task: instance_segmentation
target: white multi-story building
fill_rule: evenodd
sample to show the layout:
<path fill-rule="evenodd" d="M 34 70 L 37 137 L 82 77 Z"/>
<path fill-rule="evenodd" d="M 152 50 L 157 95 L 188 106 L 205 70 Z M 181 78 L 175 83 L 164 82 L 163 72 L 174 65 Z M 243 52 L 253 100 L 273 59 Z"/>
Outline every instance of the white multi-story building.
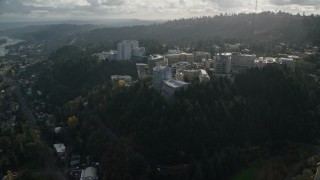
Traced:
<path fill-rule="evenodd" d="M 175 91 L 183 88 L 187 86 L 189 84 L 185 82 L 172 79 L 171 72 L 171 68 L 167 66 L 160 66 L 158 67 L 154 67 L 153 70 L 153 86 L 155 90 L 156 90 L 163 95 L 167 97 L 169 97 L 173 95 Z"/>
<path fill-rule="evenodd" d="M 256 59 L 256 55 L 254 54 L 241 54 L 235 53 L 237 54 L 234 54 L 233 53 L 231 62 L 232 66 L 232 72 L 235 73 L 241 72 L 249 68 L 250 68 L 254 67 L 254 60 Z"/>
<path fill-rule="evenodd" d="M 229 74 L 231 71 L 231 58 L 232 54 L 230 53 L 220 53 L 222 54 L 217 54 L 216 57 L 214 65 L 214 72 L 217 74 Z"/>
<path fill-rule="evenodd" d="M 139 47 L 139 42 L 135 40 L 123 40 L 123 41 L 118 43 L 117 47 L 118 53 L 118 60 L 131 60 L 132 58 L 132 56 L 143 56 L 145 52 L 145 48 L 141 47 Z"/>
<path fill-rule="evenodd" d="M 283 65 L 285 66 L 294 72 L 295 70 L 295 61 L 291 58 L 280 58 L 279 60 L 282 64 Z"/>
<path fill-rule="evenodd" d="M 161 92 L 162 86 L 162 84 L 164 80 L 168 80 L 172 79 L 171 72 L 171 68 L 166 66 L 157 66 L 159 67 L 154 67 L 153 70 L 153 85 L 154 89 L 155 89 L 159 92 Z"/>
<path fill-rule="evenodd" d="M 118 52 L 118 60 L 122 61 L 123 60 L 131 60 L 132 56 L 132 46 L 131 41 L 121 41 L 123 42 L 119 42 L 117 46 Z"/>
<path fill-rule="evenodd" d="M 273 64 L 278 62 L 277 61 L 276 58 L 269 57 L 263 58 L 264 57 L 259 57 L 259 59 L 254 60 L 254 66 L 252 67 L 262 69 L 264 67 L 269 64 Z"/>
<path fill-rule="evenodd" d="M 166 58 L 168 59 L 168 65 L 172 65 L 179 62 L 186 62 L 193 63 L 194 61 L 194 55 L 190 53 L 180 53 L 178 54 L 166 54 L 165 57 Z"/>

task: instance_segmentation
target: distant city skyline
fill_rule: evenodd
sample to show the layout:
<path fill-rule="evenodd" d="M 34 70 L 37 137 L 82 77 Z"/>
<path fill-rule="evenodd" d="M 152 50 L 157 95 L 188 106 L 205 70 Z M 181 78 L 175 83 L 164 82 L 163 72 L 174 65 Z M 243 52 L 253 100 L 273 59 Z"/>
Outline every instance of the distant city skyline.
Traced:
<path fill-rule="evenodd" d="M 210 16 L 227 13 L 248 13 L 255 12 L 256 0 L 160 0 L 162 1 L 154 0 L 0 0 L 0 22 L 48 21 L 53 20 L 71 20 L 114 19 L 131 19 L 154 20 L 161 20 L 185 18 L 203 16 Z M 268 11 L 276 12 L 281 11 L 287 12 L 295 14 L 297 13 L 309 15 L 310 14 L 319 14 L 320 10 L 320 0 L 258 0 L 258 7 L 257 12 Z"/>

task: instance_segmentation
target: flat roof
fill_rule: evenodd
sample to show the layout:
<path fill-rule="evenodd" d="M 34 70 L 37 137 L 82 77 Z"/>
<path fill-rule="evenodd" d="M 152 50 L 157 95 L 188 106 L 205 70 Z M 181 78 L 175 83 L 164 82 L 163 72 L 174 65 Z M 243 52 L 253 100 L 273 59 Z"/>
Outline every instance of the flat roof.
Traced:
<path fill-rule="evenodd" d="M 224 52 L 226 53 L 219 53 L 216 55 L 227 56 L 232 56 L 232 53 L 228 52 Z"/>
<path fill-rule="evenodd" d="M 256 57 L 256 55 L 254 54 L 240 54 L 240 56 L 251 57 Z"/>
<path fill-rule="evenodd" d="M 164 70 L 170 67 L 164 66 L 157 66 L 152 69 L 154 70 Z"/>
<path fill-rule="evenodd" d="M 131 76 L 127 75 L 112 75 L 111 78 L 133 78 Z"/>
<path fill-rule="evenodd" d="M 171 80 L 167 80 L 163 82 L 170 87 L 175 88 L 177 88 L 188 85 L 189 84 L 185 82 L 172 79 Z"/>
<path fill-rule="evenodd" d="M 285 61 L 293 61 L 293 59 L 291 58 L 281 58 L 278 60 Z"/>
<path fill-rule="evenodd" d="M 207 74 L 206 70 L 202 69 L 200 69 L 200 73 L 204 75 Z"/>
<path fill-rule="evenodd" d="M 147 64 L 143 63 L 136 63 L 136 66 L 147 66 Z"/>

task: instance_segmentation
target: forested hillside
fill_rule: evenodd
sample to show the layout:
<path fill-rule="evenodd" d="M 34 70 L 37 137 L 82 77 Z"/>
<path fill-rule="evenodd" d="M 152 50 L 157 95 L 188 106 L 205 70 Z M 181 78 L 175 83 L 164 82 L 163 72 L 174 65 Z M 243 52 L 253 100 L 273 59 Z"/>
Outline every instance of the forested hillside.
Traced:
<path fill-rule="evenodd" d="M 288 162 L 286 154 L 280 154 L 288 151 L 291 142 L 310 143 L 314 142 L 318 137 L 320 127 L 318 120 L 320 116 L 319 107 L 320 100 L 319 85 L 314 81 L 293 73 L 279 66 L 272 65 L 261 69 L 252 69 L 236 77 L 234 83 L 226 79 L 216 78 L 205 84 L 195 83 L 191 84 L 187 90 L 175 94 L 175 102 L 168 102 L 162 97 L 142 82 L 130 88 L 124 88 L 107 85 L 97 86 L 85 97 L 79 97 L 65 105 L 64 118 L 75 115 L 81 120 L 81 125 L 77 128 L 77 132 L 81 132 L 81 141 L 88 145 L 86 148 L 81 147 L 78 151 L 89 154 L 102 161 L 104 176 L 112 178 L 119 175 L 121 180 L 130 177 L 151 177 L 161 179 L 228 179 L 235 173 L 255 160 L 272 159 L 271 164 L 285 168 L 262 172 L 269 173 L 270 179 L 283 179 L 295 162 L 301 161 L 301 157 L 293 155 L 300 149 L 296 147 L 289 158 L 291 163 L 284 165 Z M 171 169 L 171 173 L 161 172 L 153 172 L 147 168 L 153 169 L 164 164 Z M 110 139 L 105 127 L 110 128 L 121 140 L 120 144 Z M 246 154 L 246 151 L 255 146 L 260 147 L 259 152 Z M 129 146 L 138 154 L 131 154 Z M 259 158 L 255 159 L 255 153 L 259 153 Z M 83 106 L 83 102 L 88 102 L 87 106 Z M 270 164 L 265 166 L 271 168 Z"/>
<path fill-rule="evenodd" d="M 107 28 L 99 29 L 84 33 L 78 36 L 78 42 L 79 44 L 91 42 L 110 41 L 118 41 L 124 39 L 153 39 L 160 40 L 164 42 L 174 42 L 178 44 L 188 44 L 195 41 L 210 39 L 214 39 L 216 41 L 223 40 L 249 42 L 272 42 L 303 43 L 311 43 L 320 44 L 320 16 L 307 16 L 293 15 L 286 13 L 278 13 L 264 12 L 259 14 L 245 14 L 223 15 L 212 17 L 207 17 L 173 20 L 162 24 L 158 24 L 147 26 L 138 26 L 118 28 Z"/>
<path fill-rule="evenodd" d="M 59 124 L 65 124 L 67 118 L 76 116 L 80 123 L 69 131 L 73 149 L 84 157 L 90 156 L 93 160 L 101 162 L 101 172 L 105 178 L 116 179 L 174 179 L 188 180 L 195 179 L 230 179 L 243 169 L 249 168 L 252 164 L 258 164 L 253 175 L 264 177 L 266 173 L 272 179 L 284 179 L 294 164 L 304 160 L 305 156 L 298 153 L 313 151 L 307 147 L 317 143 L 320 129 L 320 94 L 318 81 L 305 75 L 298 67 L 295 73 L 284 67 L 272 64 L 260 69 L 250 69 L 236 76 L 233 81 L 223 78 L 211 77 L 211 81 L 207 83 L 192 82 L 186 90 L 177 92 L 173 101 L 168 101 L 151 87 L 152 81 L 140 81 L 127 88 L 116 83 L 110 83 L 110 74 L 129 74 L 136 80 L 137 74 L 134 62 L 116 62 L 100 61 L 92 55 L 96 48 L 89 48 L 85 49 L 72 46 L 65 46 L 53 52 L 50 56 L 48 61 L 30 67 L 29 72 L 37 74 L 39 78 L 33 88 L 40 90 L 47 104 L 46 108 L 55 114 Z M 151 47 L 152 42 L 142 42 Z"/>
<path fill-rule="evenodd" d="M 310 16 L 294 15 L 280 12 L 276 13 L 268 12 L 264 12 L 259 14 L 244 14 L 222 15 L 211 17 L 203 17 L 186 19 L 172 20 L 162 23 L 145 26 L 138 26 L 116 27 L 103 28 L 103 26 L 91 25 L 75 25 L 67 24 L 53 25 L 31 26 L 3 31 L 0 34 L 8 36 L 15 36 L 24 39 L 47 40 L 59 40 L 67 44 L 73 40 L 75 44 L 83 46 L 90 44 L 96 44 L 108 42 L 116 42 L 125 39 L 131 39 L 142 40 L 151 39 L 158 40 L 164 43 L 174 43 L 180 45 L 188 45 L 203 40 L 213 41 L 216 43 L 222 42 L 273 43 L 284 42 L 293 44 L 310 43 L 316 45 L 320 44 L 320 16 Z"/>
<path fill-rule="evenodd" d="M 62 105 L 68 101 L 78 96 L 85 95 L 95 86 L 111 80 L 111 75 L 118 74 L 127 74 L 135 78 L 137 77 L 137 73 L 135 69 L 135 62 L 127 62 L 121 63 L 102 61 L 98 61 L 97 58 L 91 56 L 92 53 L 73 46 L 65 46 L 50 54 L 49 60 L 53 63 L 50 65 L 37 65 L 40 67 L 33 67 L 39 71 L 39 83 L 37 86 L 47 97 L 50 103 Z"/>

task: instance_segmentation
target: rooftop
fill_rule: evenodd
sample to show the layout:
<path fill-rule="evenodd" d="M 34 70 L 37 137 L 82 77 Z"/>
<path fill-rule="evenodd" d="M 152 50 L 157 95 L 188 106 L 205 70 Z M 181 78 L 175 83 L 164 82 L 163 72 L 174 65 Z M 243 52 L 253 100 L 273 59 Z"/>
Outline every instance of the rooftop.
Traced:
<path fill-rule="evenodd" d="M 161 55 L 157 54 L 153 55 L 151 55 L 150 54 L 149 59 L 153 60 L 154 59 L 161 59 L 165 58 Z"/>
<path fill-rule="evenodd" d="M 152 69 L 156 71 L 157 70 L 164 70 L 170 67 L 164 66 L 157 66 Z"/>
<path fill-rule="evenodd" d="M 188 85 L 188 83 L 181 81 L 170 79 L 172 80 L 167 80 L 163 82 L 168 86 L 173 88 L 177 88 L 182 87 Z"/>
<path fill-rule="evenodd" d="M 216 55 L 227 56 L 232 56 L 232 53 L 228 52 L 224 52 L 226 53 L 219 53 Z"/>
<path fill-rule="evenodd" d="M 61 144 L 55 144 L 53 145 L 56 151 L 59 153 L 59 152 L 62 153 L 66 151 L 66 148 L 64 144 L 60 143 Z"/>
<path fill-rule="evenodd" d="M 278 60 L 285 61 L 293 61 L 293 59 L 291 58 L 281 58 Z"/>
<path fill-rule="evenodd" d="M 131 78 L 131 76 L 127 75 L 113 75 L 112 74 L 111 79 L 116 78 Z"/>

